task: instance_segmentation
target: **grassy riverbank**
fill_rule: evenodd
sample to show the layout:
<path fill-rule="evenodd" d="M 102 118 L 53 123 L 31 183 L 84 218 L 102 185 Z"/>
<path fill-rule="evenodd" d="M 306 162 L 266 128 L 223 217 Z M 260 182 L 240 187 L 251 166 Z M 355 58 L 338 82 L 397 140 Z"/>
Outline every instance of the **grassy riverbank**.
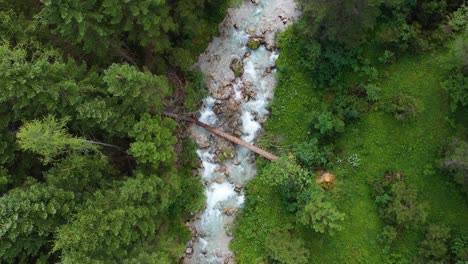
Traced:
<path fill-rule="evenodd" d="M 347 214 L 342 230 L 332 235 L 320 234 L 296 225 L 294 215 L 287 212 L 282 204 L 279 194 L 255 178 L 248 187 L 246 204 L 243 212 L 238 218 L 232 247 L 240 263 L 268 263 L 270 256 L 271 231 L 277 229 L 288 229 L 292 237 L 299 237 L 303 242 L 310 263 L 385 263 L 391 259 L 411 263 L 417 258 L 419 244 L 423 235 L 423 226 L 419 229 L 411 229 L 398 237 L 390 252 L 384 250 L 384 245 L 379 241 L 384 225 L 378 213 L 378 209 L 371 194 L 371 182 L 380 177 L 388 170 L 400 171 L 405 175 L 407 183 L 418 192 L 421 201 L 428 204 L 428 224 L 443 224 L 468 237 L 468 213 L 466 196 L 444 175 L 438 169 L 437 161 L 441 156 L 441 149 L 450 137 L 456 133 L 447 120 L 450 114 L 448 95 L 440 84 L 448 73 L 447 65 L 451 65 L 456 58 L 450 49 L 442 49 L 434 53 L 402 57 L 392 64 L 379 66 L 379 77 L 376 81 L 381 89 L 380 100 L 369 108 L 357 122 L 350 124 L 340 138 L 334 142 L 337 148 L 334 165 L 329 168 L 336 176 L 336 187 L 331 191 L 340 209 Z M 261 143 L 279 153 L 286 154 L 296 145 L 309 139 L 311 128 L 309 113 L 317 108 L 323 97 L 314 83 L 314 78 L 300 60 L 303 43 L 290 30 L 283 36 L 281 55 L 278 61 L 279 81 L 271 107 L 272 116 L 265 125 L 266 133 Z M 385 112 L 383 105 L 394 96 L 403 92 L 416 98 L 421 102 L 423 111 L 412 122 L 399 122 L 390 114 Z M 353 155 L 360 159 L 359 166 L 351 166 L 346 160 Z M 289 240 L 278 237 L 278 241 L 287 245 Z M 352 82 L 353 76 L 343 79 L 343 82 Z M 260 161 L 260 171 L 263 165 Z"/>

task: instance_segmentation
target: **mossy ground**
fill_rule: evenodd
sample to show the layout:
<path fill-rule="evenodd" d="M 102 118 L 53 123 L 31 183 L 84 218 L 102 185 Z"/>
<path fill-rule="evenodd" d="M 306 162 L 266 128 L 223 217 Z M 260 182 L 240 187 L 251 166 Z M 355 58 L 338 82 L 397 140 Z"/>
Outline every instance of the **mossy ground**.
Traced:
<path fill-rule="evenodd" d="M 342 138 L 335 143 L 341 150 L 337 157 L 344 161 L 332 167 L 332 171 L 337 177 L 337 183 L 334 191 L 338 198 L 339 206 L 347 215 L 343 230 L 332 236 L 314 233 L 308 230 L 290 229 L 295 235 L 303 237 L 310 252 L 310 263 L 384 263 L 388 259 L 379 240 L 384 225 L 379 217 L 377 209 L 372 197 L 370 184 L 372 180 L 381 177 L 386 170 L 394 170 L 403 172 L 409 184 L 418 191 L 420 200 L 429 205 L 428 223 L 444 224 L 468 236 L 468 216 L 467 199 L 453 183 L 437 169 L 437 161 L 440 157 L 440 150 L 446 142 L 455 132 L 448 123 L 449 109 L 448 97 L 440 84 L 448 72 L 447 66 L 454 62 L 449 50 L 441 50 L 435 53 L 401 58 L 396 63 L 379 68 L 380 76 L 378 82 L 382 88 L 381 103 L 376 105 L 356 123 L 348 127 Z M 266 133 L 261 142 L 264 146 L 285 153 L 294 145 L 304 141 L 308 138 L 309 122 L 307 115 L 318 101 L 317 93 L 306 72 L 297 65 L 294 48 L 283 48 L 278 65 L 279 71 L 279 81 L 271 107 L 272 115 L 265 126 Z M 248 187 L 246 203 L 243 213 L 238 217 L 232 247 L 240 263 L 266 263 L 267 259 L 264 245 L 265 239 L 274 227 L 289 228 L 294 221 L 294 216 L 286 212 L 281 203 L 279 195 L 254 179 Z M 417 97 L 424 105 L 424 109 L 414 121 L 403 123 L 398 121 L 379 107 L 385 100 L 401 92 Z M 413 263 L 418 251 L 418 245 L 422 236 L 421 230 L 413 229 L 399 237 L 392 249 L 402 260 Z M 353 167 L 345 160 L 353 154 L 357 155 L 361 161 L 359 166 Z M 259 168 L 265 161 L 259 161 Z"/>

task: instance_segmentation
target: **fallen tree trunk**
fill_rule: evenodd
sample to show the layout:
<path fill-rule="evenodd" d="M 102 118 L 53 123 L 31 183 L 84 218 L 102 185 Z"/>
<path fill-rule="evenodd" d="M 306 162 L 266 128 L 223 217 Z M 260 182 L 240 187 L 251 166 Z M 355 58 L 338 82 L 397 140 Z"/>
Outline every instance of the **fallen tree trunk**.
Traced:
<path fill-rule="evenodd" d="M 231 135 L 216 128 L 202 122 L 194 118 L 190 117 L 186 117 L 171 113 L 166 113 L 165 111 L 164 115 L 171 118 L 180 120 L 193 123 L 209 131 L 214 134 L 232 142 L 236 144 L 246 148 L 254 152 L 263 157 L 273 161 L 274 160 L 278 159 L 278 157 L 262 149 L 248 143 L 237 137 Z"/>

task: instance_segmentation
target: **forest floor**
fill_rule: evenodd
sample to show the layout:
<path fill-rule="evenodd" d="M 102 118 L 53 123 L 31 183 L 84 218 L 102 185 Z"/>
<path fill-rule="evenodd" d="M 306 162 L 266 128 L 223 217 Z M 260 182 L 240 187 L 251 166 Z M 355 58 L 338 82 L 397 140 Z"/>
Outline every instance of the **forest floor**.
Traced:
<path fill-rule="evenodd" d="M 401 92 L 414 96 L 422 102 L 423 110 L 414 121 L 405 123 L 398 122 L 393 116 L 384 112 L 376 105 L 356 123 L 346 128 L 344 135 L 336 143 L 341 151 L 337 158 L 345 161 L 332 167 L 332 173 L 336 175 L 337 183 L 334 190 L 339 202 L 339 206 L 347 215 L 343 230 L 338 232 L 333 236 L 315 233 L 305 230 L 292 231 L 298 236 L 303 236 L 310 254 L 310 263 L 383 263 L 387 257 L 379 240 L 384 224 L 379 217 L 377 208 L 371 195 L 371 182 L 383 175 L 386 170 L 400 171 L 404 174 L 410 186 L 417 190 L 420 200 L 429 205 L 427 223 L 443 224 L 468 236 L 468 216 L 467 199 L 448 177 L 440 174 L 436 166 L 441 154 L 441 148 L 456 131 L 449 125 L 448 118 L 450 112 L 447 94 L 440 85 L 448 71 L 446 65 L 450 65 L 453 57 L 448 49 L 429 54 L 408 56 L 400 59 L 395 63 L 378 68 L 380 76 L 378 82 L 382 90 L 381 101 Z M 283 49 L 278 64 L 278 68 L 283 67 L 271 106 L 272 116 L 265 125 L 266 133 L 261 143 L 272 148 L 275 141 L 277 150 L 288 151 L 294 145 L 307 140 L 310 129 L 306 121 L 307 115 L 319 101 L 314 87 L 309 80 L 307 74 L 294 59 L 295 50 Z M 247 196 L 245 212 L 239 219 L 232 247 L 241 263 L 249 263 L 256 258 L 266 254 L 263 244 L 270 229 L 277 227 L 287 227 L 294 222 L 294 216 L 287 213 L 282 206 L 278 194 L 254 179 L 250 187 L 251 195 Z M 411 263 L 417 254 L 422 235 L 422 230 L 410 230 L 398 238 L 393 248 L 394 258 Z M 356 155 L 360 160 L 360 166 L 352 167 L 346 160 L 352 155 Z"/>

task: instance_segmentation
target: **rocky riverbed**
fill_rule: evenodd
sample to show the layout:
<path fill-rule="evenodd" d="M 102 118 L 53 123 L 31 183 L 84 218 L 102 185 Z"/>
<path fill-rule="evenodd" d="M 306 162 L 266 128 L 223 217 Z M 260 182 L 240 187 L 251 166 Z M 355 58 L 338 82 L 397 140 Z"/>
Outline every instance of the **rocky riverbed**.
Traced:
<path fill-rule="evenodd" d="M 204 53 L 200 55 L 198 63 L 194 67 L 203 72 L 211 95 L 204 99 L 203 106 L 200 111 L 199 120 L 241 138 L 248 143 L 254 143 L 261 130 L 261 125 L 268 117 L 267 105 L 272 98 L 275 85 L 275 61 L 279 55 L 275 39 L 276 33 L 284 30 L 299 17 L 300 13 L 294 0 L 245 0 L 239 7 L 229 9 L 226 17 L 219 27 L 220 35 L 214 39 Z M 201 160 L 201 166 L 198 172 L 204 184 L 207 201 L 205 210 L 199 213 L 187 225 L 193 236 L 187 243 L 186 255 L 182 263 L 235 263 L 232 253 L 229 249 L 229 243 L 231 239 L 230 229 L 234 218 L 244 201 L 243 185 L 256 175 L 255 156 L 246 149 L 214 136 L 201 128 L 194 127 L 192 133 L 194 139 L 199 147 L 197 153 Z"/>

